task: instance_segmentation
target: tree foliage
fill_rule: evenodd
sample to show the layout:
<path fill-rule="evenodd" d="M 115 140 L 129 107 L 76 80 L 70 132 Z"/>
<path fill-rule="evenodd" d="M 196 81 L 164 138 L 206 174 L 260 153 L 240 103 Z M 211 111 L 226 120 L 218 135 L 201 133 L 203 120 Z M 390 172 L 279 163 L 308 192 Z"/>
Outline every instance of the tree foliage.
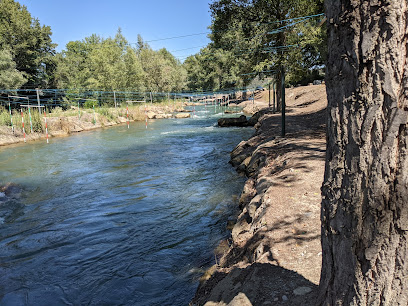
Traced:
<path fill-rule="evenodd" d="M 5 89 L 15 89 L 21 87 L 26 81 L 26 79 L 22 73 L 16 69 L 16 64 L 12 58 L 11 52 L 7 50 L 0 50 L 0 88 Z"/>
<path fill-rule="evenodd" d="M 51 38 L 52 33 L 49 26 L 41 26 L 39 20 L 32 17 L 25 6 L 22 6 L 17 2 L 13 0 L 0 0 L 0 50 L 9 50 L 12 56 L 12 60 L 16 63 L 16 69 L 24 74 L 27 79 L 27 86 L 50 86 L 53 82 L 53 74 L 55 67 L 54 57 L 56 45 L 52 43 Z"/>
<path fill-rule="evenodd" d="M 185 62 L 184 65 L 187 71 L 187 85 L 189 89 L 202 91 L 211 90 L 217 90 L 231 88 L 237 86 L 240 80 L 237 60 L 232 52 L 221 49 L 214 49 L 210 47 L 205 47 L 198 54 L 188 57 Z"/>
<path fill-rule="evenodd" d="M 165 49 L 155 51 L 139 36 L 136 48 L 130 45 L 119 29 L 114 38 L 103 39 L 95 34 L 80 41 L 69 42 L 64 51 L 57 55 L 58 66 L 56 76 L 59 87 L 72 88 L 82 88 L 110 90 L 130 90 L 160 92 L 165 92 L 181 90 L 184 86 L 186 73 L 179 61 Z"/>
<path fill-rule="evenodd" d="M 304 16 L 318 14 L 323 12 L 323 0 L 308 1 L 304 0 L 217 0 L 210 5 L 212 16 L 211 32 L 209 36 L 212 42 L 192 59 L 188 59 L 186 63 L 190 88 L 194 89 L 194 82 L 204 83 L 207 87 L 216 89 L 219 83 L 208 81 L 212 77 L 205 73 L 201 73 L 201 79 L 199 70 L 208 71 L 208 60 L 213 68 L 223 75 L 217 75 L 222 87 L 247 85 L 256 76 L 249 74 L 258 71 L 277 71 L 270 74 L 279 82 L 281 66 L 284 66 L 287 73 L 287 81 L 294 83 L 300 82 L 313 73 L 313 70 L 324 64 L 325 56 L 325 29 L 319 25 L 322 18 L 312 18 L 307 20 L 295 19 Z M 193 62 L 200 67 L 191 67 Z M 229 56 L 233 60 L 225 61 Z M 283 46 L 292 46 L 287 48 Z"/>

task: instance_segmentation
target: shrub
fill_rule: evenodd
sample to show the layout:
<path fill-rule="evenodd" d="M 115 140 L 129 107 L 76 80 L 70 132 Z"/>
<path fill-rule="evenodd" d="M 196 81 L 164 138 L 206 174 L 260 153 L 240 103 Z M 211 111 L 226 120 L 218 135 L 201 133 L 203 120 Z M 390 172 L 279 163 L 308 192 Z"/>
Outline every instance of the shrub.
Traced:
<path fill-rule="evenodd" d="M 33 131 L 38 133 L 42 133 L 43 132 L 42 115 L 41 117 L 38 111 L 33 111 L 31 112 L 32 118 Z"/>
<path fill-rule="evenodd" d="M 10 115 L 9 111 L 3 108 L 1 108 L 0 111 L 0 125 L 5 126 L 9 126 L 13 125 L 11 123 Z"/>

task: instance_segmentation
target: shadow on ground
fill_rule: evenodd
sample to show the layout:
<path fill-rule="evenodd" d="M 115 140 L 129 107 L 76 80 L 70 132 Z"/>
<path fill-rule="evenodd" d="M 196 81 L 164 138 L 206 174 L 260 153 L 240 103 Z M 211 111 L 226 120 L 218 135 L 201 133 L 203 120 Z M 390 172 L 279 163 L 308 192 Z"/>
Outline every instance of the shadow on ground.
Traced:
<path fill-rule="evenodd" d="M 216 272 L 211 279 L 206 282 L 205 286 L 200 286 L 198 290 L 195 298 L 190 305 L 203 305 L 207 303 L 208 306 L 224 304 L 239 305 L 245 306 L 250 305 L 312 305 L 315 300 L 315 294 L 317 286 L 309 281 L 299 274 L 295 272 L 275 265 L 263 263 L 255 263 L 243 269 L 235 268 L 228 273 L 220 272 Z"/>

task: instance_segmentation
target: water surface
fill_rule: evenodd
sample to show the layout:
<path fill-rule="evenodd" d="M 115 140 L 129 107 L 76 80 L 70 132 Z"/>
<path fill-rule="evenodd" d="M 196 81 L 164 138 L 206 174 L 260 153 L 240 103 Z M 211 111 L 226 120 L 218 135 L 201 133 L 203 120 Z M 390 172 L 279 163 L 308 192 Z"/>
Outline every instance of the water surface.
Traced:
<path fill-rule="evenodd" d="M 214 260 L 213 250 L 219 240 L 227 236 L 226 221 L 233 211 L 244 180 L 228 165 L 229 153 L 241 140 L 250 136 L 253 130 L 246 128 L 216 128 L 215 123 L 220 114 L 203 107 L 199 108 L 195 119 L 176 119 L 151 122 L 146 130 L 143 123 L 132 123 L 129 130 L 125 125 L 91 132 L 85 132 L 65 138 L 54 138 L 49 145 L 42 141 L 0 149 L 0 185 L 13 182 L 12 194 L 0 194 L 0 305 L 187 305 L 198 286 L 199 271 L 212 265 Z"/>

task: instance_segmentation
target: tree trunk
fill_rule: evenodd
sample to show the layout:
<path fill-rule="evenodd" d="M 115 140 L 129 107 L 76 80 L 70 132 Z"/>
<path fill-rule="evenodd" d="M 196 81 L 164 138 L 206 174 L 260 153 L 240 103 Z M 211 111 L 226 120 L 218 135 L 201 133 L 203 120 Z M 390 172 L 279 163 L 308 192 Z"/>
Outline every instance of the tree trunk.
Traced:
<path fill-rule="evenodd" d="M 408 138 L 407 133 L 408 111 L 408 24 L 407 0 L 373 0 L 367 1 L 345 0 L 326 0 L 329 51 L 327 69 L 328 119 L 328 137 L 325 176 L 322 188 L 322 241 L 323 257 L 319 296 L 319 305 L 408 305 Z"/>

